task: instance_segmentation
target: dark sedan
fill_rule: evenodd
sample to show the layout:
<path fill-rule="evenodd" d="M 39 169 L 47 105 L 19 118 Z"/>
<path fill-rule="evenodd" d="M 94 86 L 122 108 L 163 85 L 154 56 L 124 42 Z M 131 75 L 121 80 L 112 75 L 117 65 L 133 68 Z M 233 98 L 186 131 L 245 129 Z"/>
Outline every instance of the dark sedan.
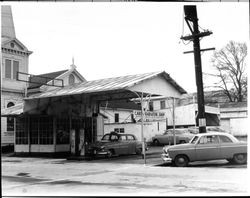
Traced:
<path fill-rule="evenodd" d="M 96 142 L 97 143 L 90 144 L 87 150 L 87 155 L 92 156 L 98 156 L 103 155 L 101 156 L 111 157 L 115 155 L 128 154 L 138 154 L 138 155 L 142 153 L 142 143 L 139 141 L 137 139 L 133 134 L 124 134 L 112 132 L 111 133 L 105 134 L 100 141 Z"/>

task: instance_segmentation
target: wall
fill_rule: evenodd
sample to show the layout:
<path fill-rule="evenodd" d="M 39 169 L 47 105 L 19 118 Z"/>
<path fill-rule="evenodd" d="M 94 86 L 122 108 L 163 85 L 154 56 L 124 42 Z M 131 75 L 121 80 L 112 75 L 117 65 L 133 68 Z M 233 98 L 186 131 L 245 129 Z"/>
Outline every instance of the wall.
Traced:
<path fill-rule="evenodd" d="M 72 73 L 68 71 L 66 73 L 62 75 L 57 77 L 56 79 L 62 79 L 63 81 L 63 85 L 65 86 L 69 85 L 69 76 L 72 74 L 75 78 L 75 84 L 77 84 L 83 82 L 76 74 L 77 73 L 73 72 Z M 43 86 L 42 91 L 46 91 L 51 90 L 56 88 L 58 87 L 48 86 Z M 62 81 L 60 80 L 55 80 L 54 83 L 54 85 L 60 86 L 62 85 Z M 52 84 L 52 81 L 49 81 L 48 84 Z"/>
<path fill-rule="evenodd" d="M 195 105 L 185 105 L 187 106 L 176 107 L 175 110 L 175 125 L 195 125 Z M 169 108 L 164 111 L 166 114 L 167 119 L 168 117 L 168 125 L 173 125 L 173 110 Z"/>
<path fill-rule="evenodd" d="M 243 136 L 247 135 L 249 126 L 249 122 L 248 119 L 244 118 L 234 118 L 230 119 L 230 131 L 231 131 L 233 135 L 238 136 Z"/>
<path fill-rule="evenodd" d="M 124 123 L 122 124 L 104 124 L 104 132 L 105 134 L 110 132 L 115 130 L 113 129 L 116 128 L 123 128 L 125 129 L 125 133 L 130 134 L 134 134 L 140 142 L 141 140 L 141 123 Z M 152 141 L 152 137 L 157 134 L 162 134 L 166 128 L 166 122 L 144 122 L 144 139 L 145 137 L 147 142 L 151 142 Z M 158 123 L 159 123 L 159 129 L 158 127 Z"/>
<path fill-rule="evenodd" d="M 16 81 L 18 80 L 13 79 L 5 78 L 5 59 L 16 60 L 19 62 L 19 71 L 21 72 L 28 73 L 28 56 L 25 56 L 13 54 L 8 54 L 3 52 L 2 55 L 2 88 L 3 90 L 7 89 L 8 90 L 21 91 L 23 92 L 26 87 L 26 82 Z M 27 75 L 26 78 L 24 79 L 27 79 Z"/>
<path fill-rule="evenodd" d="M 97 140 L 100 140 L 104 134 L 104 121 L 103 117 L 98 115 L 97 120 Z"/>
<path fill-rule="evenodd" d="M 178 98 L 182 95 L 169 83 L 165 81 L 167 80 L 162 77 L 160 76 L 157 78 L 155 78 L 145 81 L 144 82 L 134 86 L 129 90 L 142 92 L 146 93 L 157 94 L 162 95 L 168 97 L 166 96 L 176 97 L 174 98 Z M 157 88 L 156 90 L 156 86 L 157 84 Z"/>
<path fill-rule="evenodd" d="M 103 108 L 99 110 L 101 111 L 100 112 L 104 114 L 104 115 L 108 117 L 109 118 L 105 119 L 105 123 L 115 123 L 115 113 L 118 113 L 119 115 L 119 123 L 124 122 L 131 122 L 131 115 L 133 112 L 133 110 L 119 109 L 107 109 Z"/>
<path fill-rule="evenodd" d="M 6 108 L 8 103 L 12 102 L 15 104 L 22 102 L 23 96 L 24 98 L 25 89 L 27 85 L 26 82 L 17 81 L 16 79 L 13 79 L 13 75 L 11 78 L 5 78 L 5 60 L 8 59 L 12 61 L 14 60 L 19 62 L 19 71 L 21 72 L 28 73 L 28 55 L 20 54 L 18 54 L 14 52 L 9 52 L 4 48 L 4 51 L 3 48 L 2 49 L 2 57 L 1 78 L 2 82 L 1 93 L 1 109 Z M 13 144 L 14 142 L 14 132 L 12 131 L 8 131 L 7 133 L 7 122 L 6 118 L 2 117 L 1 118 L 1 142 L 3 145 L 8 144 Z M 14 40 L 8 43 L 1 47 L 6 47 L 6 48 L 16 50 L 20 50 L 20 46 Z M 9 43 L 14 43 L 14 47 L 12 48 Z M 24 80 L 28 78 L 26 77 L 25 76 Z"/>
<path fill-rule="evenodd" d="M 247 107 L 239 107 L 237 108 L 221 108 L 221 112 L 220 116 L 221 120 L 221 125 L 223 129 L 236 136 L 246 136 L 248 133 L 249 128 L 248 126 L 249 120 L 248 122 Z"/>
<path fill-rule="evenodd" d="M 2 91 L 1 96 L 1 109 L 6 108 L 8 103 L 11 102 L 12 102 L 15 104 L 22 102 L 23 96 L 23 94 L 11 92 L 8 92 Z M 1 117 L 1 141 L 2 145 L 11 144 L 15 143 L 14 142 L 14 131 L 7 131 L 7 118 L 5 117 Z"/>

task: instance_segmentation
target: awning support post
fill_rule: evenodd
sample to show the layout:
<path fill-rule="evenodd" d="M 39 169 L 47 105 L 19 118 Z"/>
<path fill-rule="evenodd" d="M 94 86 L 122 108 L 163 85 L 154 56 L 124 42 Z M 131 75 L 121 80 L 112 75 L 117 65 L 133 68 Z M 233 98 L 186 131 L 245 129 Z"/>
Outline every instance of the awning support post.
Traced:
<path fill-rule="evenodd" d="M 144 131 L 143 129 L 144 125 L 144 116 L 143 101 L 143 93 L 142 91 L 141 98 L 141 132 L 142 146 L 142 150 L 144 161 L 144 166 L 146 163 L 146 159 L 145 146 Z"/>

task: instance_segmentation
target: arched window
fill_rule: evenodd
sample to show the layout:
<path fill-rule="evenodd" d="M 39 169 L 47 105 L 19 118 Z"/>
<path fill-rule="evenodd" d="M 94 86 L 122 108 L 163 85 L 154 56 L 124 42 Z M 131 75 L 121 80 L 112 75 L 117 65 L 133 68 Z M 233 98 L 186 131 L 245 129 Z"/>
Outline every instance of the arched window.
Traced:
<path fill-rule="evenodd" d="M 14 118 L 12 117 L 7 117 L 7 131 L 14 131 Z M 9 102 L 7 105 L 7 109 L 8 108 L 15 105 L 14 104 L 13 102 Z"/>
<path fill-rule="evenodd" d="M 69 85 L 73 85 L 75 82 L 75 76 L 72 74 L 70 74 L 69 77 Z"/>
<path fill-rule="evenodd" d="M 14 104 L 13 102 L 10 102 L 7 104 L 7 108 L 8 108 L 15 105 Z"/>

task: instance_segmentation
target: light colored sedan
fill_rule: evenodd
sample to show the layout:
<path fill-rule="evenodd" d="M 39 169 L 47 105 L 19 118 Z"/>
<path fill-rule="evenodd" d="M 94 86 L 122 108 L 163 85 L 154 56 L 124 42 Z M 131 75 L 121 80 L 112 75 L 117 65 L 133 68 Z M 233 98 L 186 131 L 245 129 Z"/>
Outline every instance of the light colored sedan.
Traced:
<path fill-rule="evenodd" d="M 153 144 L 157 146 L 160 145 L 170 145 L 174 144 L 174 135 L 176 139 L 176 144 L 180 144 L 187 143 L 192 139 L 195 134 L 191 133 L 190 133 L 188 129 L 178 129 L 172 130 L 174 129 L 168 129 L 170 130 L 166 130 L 163 134 L 157 135 L 155 135 L 152 139 Z"/>
<path fill-rule="evenodd" d="M 218 132 L 211 132 L 205 133 L 198 134 L 193 137 L 189 143 L 180 145 L 168 146 L 163 147 L 163 153 L 161 156 L 164 162 L 173 162 L 175 166 L 182 167 L 187 166 L 189 162 L 198 161 L 202 161 L 222 159 L 226 159 L 231 162 L 238 164 L 243 164 L 247 163 L 247 142 L 242 142 L 240 141 L 230 134 Z"/>

